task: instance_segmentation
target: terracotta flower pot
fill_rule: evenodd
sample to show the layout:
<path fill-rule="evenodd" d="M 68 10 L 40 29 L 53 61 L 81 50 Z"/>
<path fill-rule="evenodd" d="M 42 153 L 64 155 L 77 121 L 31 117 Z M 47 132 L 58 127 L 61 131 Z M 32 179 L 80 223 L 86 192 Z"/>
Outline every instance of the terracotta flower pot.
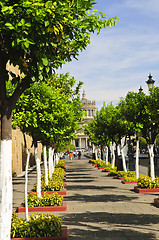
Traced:
<path fill-rule="evenodd" d="M 67 209 L 67 202 L 65 201 L 63 201 L 61 206 L 50 206 L 34 207 L 28 207 L 28 212 L 47 212 L 62 211 L 66 211 Z M 22 203 L 18 209 L 18 213 L 21 212 L 25 212 L 25 208 L 23 204 Z"/>
<path fill-rule="evenodd" d="M 159 192 L 159 188 L 153 188 L 149 189 L 143 188 L 139 188 L 136 186 L 135 185 L 134 190 L 136 193 L 152 193 Z"/>

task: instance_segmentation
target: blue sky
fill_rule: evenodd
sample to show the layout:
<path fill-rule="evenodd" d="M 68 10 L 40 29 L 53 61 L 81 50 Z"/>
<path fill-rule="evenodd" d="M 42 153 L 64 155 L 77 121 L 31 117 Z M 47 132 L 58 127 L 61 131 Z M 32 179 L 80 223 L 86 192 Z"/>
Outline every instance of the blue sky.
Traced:
<path fill-rule="evenodd" d="M 125 96 L 128 91 L 133 91 L 138 92 L 139 87 L 142 86 L 146 94 L 148 92 L 146 82 L 145 82 L 148 78 L 149 73 L 151 73 L 155 81 L 155 85 L 159 87 L 159 0 L 96 0 L 95 8 L 100 11 L 104 12 L 108 18 L 118 15 L 120 21 L 115 28 L 113 27 L 102 30 L 99 35 L 93 34 L 91 38 L 91 43 L 86 50 L 81 53 L 80 54 L 78 59 L 64 65 L 57 73 L 63 73 L 70 72 L 70 75 L 75 77 L 76 80 L 84 82 L 82 89 L 84 89 L 89 100 L 96 100 L 96 107 L 100 108 L 105 101 L 106 105 L 112 101 L 114 105 L 119 102 L 120 98 Z"/>

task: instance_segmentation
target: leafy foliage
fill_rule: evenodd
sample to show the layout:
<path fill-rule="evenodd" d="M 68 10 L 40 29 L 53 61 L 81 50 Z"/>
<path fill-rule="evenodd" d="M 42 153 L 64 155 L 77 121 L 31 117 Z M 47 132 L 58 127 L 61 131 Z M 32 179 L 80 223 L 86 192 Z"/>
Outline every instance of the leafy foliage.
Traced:
<path fill-rule="evenodd" d="M 157 177 L 153 180 L 150 178 L 152 177 L 146 176 L 141 175 L 138 179 L 137 187 L 138 186 L 140 188 L 149 188 L 147 189 L 155 188 L 159 188 L 159 177 Z"/>
<path fill-rule="evenodd" d="M 50 213 L 48 214 L 41 214 L 41 213 L 34 215 L 29 216 L 29 220 L 28 222 L 24 219 L 20 217 L 15 213 L 14 212 L 12 216 L 11 229 L 11 238 L 38 237 L 61 236 L 62 225 L 61 221 L 62 219 Z"/>
<path fill-rule="evenodd" d="M 28 207 L 37 207 L 42 206 L 40 207 L 45 206 L 60 206 L 62 205 L 63 195 L 59 195 L 58 193 L 54 193 L 50 194 L 44 193 L 41 198 L 37 197 L 37 195 L 33 193 L 29 193 L 28 196 Z M 25 202 L 24 203 L 25 205 Z"/>

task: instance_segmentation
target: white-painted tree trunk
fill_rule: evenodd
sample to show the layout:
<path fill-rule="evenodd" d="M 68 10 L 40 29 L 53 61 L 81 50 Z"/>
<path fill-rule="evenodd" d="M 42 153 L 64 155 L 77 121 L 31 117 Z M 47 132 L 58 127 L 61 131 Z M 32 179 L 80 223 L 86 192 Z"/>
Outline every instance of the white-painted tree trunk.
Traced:
<path fill-rule="evenodd" d="M 0 143 L 0 191 L 0 240 L 10 240 L 11 221 L 12 211 L 12 140 L 1 140 Z"/>
<path fill-rule="evenodd" d="M 119 143 L 117 146 L 117 151 L 119 157 L 121 154 L 121 147 Z"/>
<path fill-rule="evenodd" d="M 58 165 L 59 159 L 58 154 L 56 152 L 55 157 L 56 165 Z"/>
<path fill-rule="evenodd" d="M 92 148 L 92 153 L 95 153 L 95 147 L 93 143 Z"/>
<path fill-rule="evenodd" d="M 137 139 L 136 142 L 136 160 L 135 164 L 136 176 L 137 180 L 139 177 L 139 139 Z"/>
<path fill-rule="evenodd" d="M 46 146 L 43 146 L 43 152 L 44 162 L 44 166 L 45 180 L 45 184 L 48 185 L 48 172 L 47 161 L 47 157 Z"/>
<path fill-rule="evenodd" d="M 106 166 L 108 163 L 108 146 L 106 146 Z"/>
<path fill-rule="evenodd" d="M 124 150 L 125 146 L 123 141 L 121 138 L 121 151 L 122 161 L 123 169 L 126 173 L 127 171 L 126 162 Z"/>
<path fill-rule="evenodd" d="M 55 166 L 55 159 L 54 148 L 52 148 L 52 155 L 53 167 L 53 172 L 54 174 Z"/>
<path fill-rule="evenodd" d="M 40 160 L 38 154 L 38 147 L 33 146 L 35 147 L 34 151 L 35 149 L 35 159 L 36 163 L 37 175 L 37 196 L 41 198 L 41 173 Z"/>
<path fill-rule="evenodd" d="M 154 144 L 150 144 L 148 147 L 150 158 L 150 175 L 152 180 L 156 179 L 155 178 L 155 174 L 154 159 Z"/>
<path fill-rule="evenodd" d="M 53 151 L 51 147 L 49 147 L 49 178 L 51 178 L 54 171 L 53 160 Z"/>
<path fill-rule="evenodd" d="M 123 169 L 126 173 L 127 171 L 126 163 L 124 151 L 124 147 L 122 147 L 121 150 L 122 161 Z"/>
<path fill-rule="evenodd" d="M 97 153 L 97 149 L 95 149 L 95 160 L 99 159 L 98 158 Z"/>
<path fill-rule="evenodd" d="M 25 215 L 26 221 L 29 221 L 28 206 L 27 193 L 28 179 L 28 168 L 29 164 L 30 154 L 31 148 L 29 149 L 26 148 L 27 158 L 25 169 Z"/>
<path fill-rule="evenodd" d="M 112 162 L 112 167 L 115 167 L 115 144 L 116 143 L 112 144 L 112 159 L 111 164 Z"/>

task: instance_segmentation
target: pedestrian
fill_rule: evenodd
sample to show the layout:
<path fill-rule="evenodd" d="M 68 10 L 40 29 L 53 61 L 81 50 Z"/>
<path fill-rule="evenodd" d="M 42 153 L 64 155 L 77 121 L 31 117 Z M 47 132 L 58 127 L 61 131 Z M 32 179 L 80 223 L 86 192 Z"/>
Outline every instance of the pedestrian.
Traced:
<path fill-rule="evenodd" d="M 82 158 L 81 157 L 81 150 L 79 150 L 78 155 L 78 159 Z"/>
<path fill-rule="evenodd" d="M 69 155 L 69 159 L 72 160 L 73 153 L 70 151 Z"/>
<path fill-rule="evenodd" d="M 76 152 L 74 150 L 73 153 L 74 159 L 76 156 Z"/>

